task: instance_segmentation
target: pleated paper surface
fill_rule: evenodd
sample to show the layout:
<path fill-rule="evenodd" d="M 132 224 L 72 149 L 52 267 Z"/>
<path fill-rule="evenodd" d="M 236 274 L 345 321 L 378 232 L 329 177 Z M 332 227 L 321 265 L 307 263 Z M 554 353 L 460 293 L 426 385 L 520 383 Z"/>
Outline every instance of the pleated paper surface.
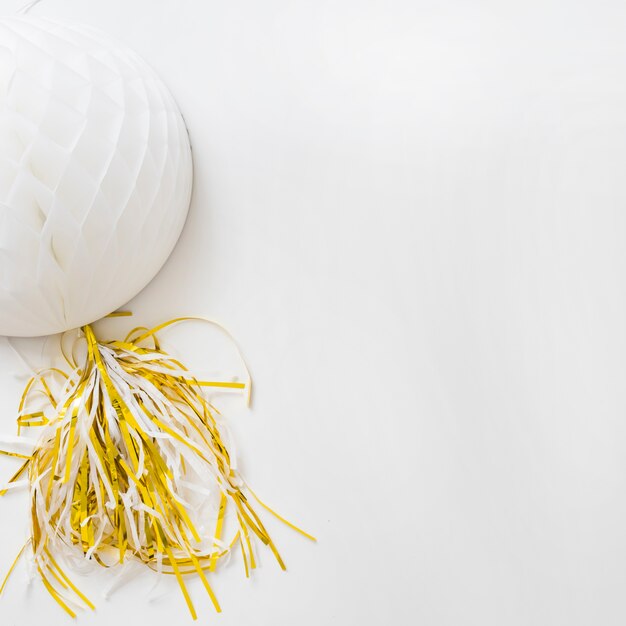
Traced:
<path fill-rule="evenodd" d="M 156 274 L 170 254 L 182 230 L 190 202 L 192 182 L 191 151 L 186 127 L 173 97 L 152 69 L 135 52 L 87 27 L 63 24 L 29 17 L 0 19 L 0 336 L 40 336 L 71 329 L 99 319 L 134 297 Z"/>

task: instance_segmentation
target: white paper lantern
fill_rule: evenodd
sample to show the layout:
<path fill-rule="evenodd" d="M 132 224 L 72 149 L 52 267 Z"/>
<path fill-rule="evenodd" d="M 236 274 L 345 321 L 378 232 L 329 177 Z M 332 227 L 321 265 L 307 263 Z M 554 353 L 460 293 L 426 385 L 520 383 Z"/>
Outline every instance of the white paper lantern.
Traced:
<path fill-rule="evenodd" d="M 154 277 L 173 249 L 184 224 L 189 205 L 192 185 L 192 160 L 187 130 L 174 99 L 152 69 L 131 50 L 86 27 L 27 17 L 0 19 L 0 335 L 33 336 L 52 334 L 95 321 L 128 302 Z"/>

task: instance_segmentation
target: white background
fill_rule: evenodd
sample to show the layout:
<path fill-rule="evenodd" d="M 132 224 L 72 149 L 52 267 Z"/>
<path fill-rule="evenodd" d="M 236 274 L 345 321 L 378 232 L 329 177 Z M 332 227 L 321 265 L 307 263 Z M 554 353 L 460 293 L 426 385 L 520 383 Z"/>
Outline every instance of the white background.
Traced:
<path fill-rule="evenodd" d="M 237 561 L 213 580 L 225 613 L 215 616 L 199 584 L 190 583 L 204 623 L 260 626 L 418 624 L 427 626 L 622 625 L 626 622 L 626 42 L 626 3 L 594 0 L 234 0 L 45 0 L 32 13 L 86 22 L 118 36 L 147 58 L 171 87 L 189 124 L 195 154 L 196 186 L 191 215 L 179 245 L 162 273 L 130 306 L 141 322 L 154 323 L 179 314 L 202 313 L 223 321 L 243 345 L 257 384 L 253 411 L 234 405 L 232 420 L 248 479 L 269 502 L 320 537 L 314 546 L 278 524 L 268 522 L 290 568 L 283 575 L 265 552 L 252 582 L 244 579 Z M 97 615 L 80 617 L 86 624 L 138 623 L 156 626 L 190 621 L 173 581 L 165 598 L 147 599 L 152 577 L 141 574 L 106 602 L 99 594 L 112 575 L 99 572 L 81 582 L 98 602 Z M 0 604 L 0 621 L 7 626 L 69 623 L 36 580 L 28 588 L 25 568 L 20 565 Z M 27 498 L 13 495 L 0 502 L 0 570 L 8 567 L 27 532 Z M 0 349 L 0 426 L 11 431 L 25 368 L 4 344 Z M 227 346 L 209 353 L 199 333 L 186 350 L 218 370 L 229 363 Z M 42 352 L 36 342 L 20 341 L 15 346 L 32 359 Z M 23 3 L 1 0 L 8 14 Z"/>

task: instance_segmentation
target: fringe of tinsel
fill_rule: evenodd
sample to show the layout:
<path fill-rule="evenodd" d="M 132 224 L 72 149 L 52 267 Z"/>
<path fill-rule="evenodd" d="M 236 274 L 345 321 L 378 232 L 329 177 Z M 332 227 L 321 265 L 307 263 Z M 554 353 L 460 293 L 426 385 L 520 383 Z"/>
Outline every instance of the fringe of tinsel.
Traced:
<path fill-rule="evenodd" d="M 24 484 L 31 490 L 31 537 L 14 562 L 0 593 L 21 555 L 31 547 L 34 564 L 47 591 L 71 617 L 79 606 L 95 607 L 70 579 L 54 556 L 72 551 L 107 568 L 136 558 L 159 573 L 175 575 L 193 619 L 197 615 L 185 583 L 186 575 L 197 574 L 217 611 L 222 610 L 207 578 L 236 546 L 241 550 L 246 577 L 256 565 L 252 542 L 255 537 L 269 547 L 281 568 L 286 569 L 282 558 L 248 496 L 309 539 L 315 539 L 282 518 L 257 499 L 241 478 L 227 446 L 228 438 L 218 412 L 205 395 L 206 388 L 227 388 L 249 392 L 249 383 L 203 381 L 193 377 L 183 365 L 162 350 L 156 332 L 187 318 L 180 318 L 150 329 L 135 329 L 122 341 L 99 342 L 90 326 L 82 327 L 87 353 L 85 362 L 79 368 L 71 355 L 66 358 L 72 370 L 49 369 L 34 376 L 27 385 L 20 406 L 16 444 L 28 442 L 19 432 L 26 427 L 39 427 L 43 429 L 30 455 L 4 449 L 3 453 L 24 460 L 22 465 L 0 494 Z M 48 405 L 45 410 L 29 411 L 34 394 L 43 394 Z M 227 517 L 233 527 L 233 538 L 225 541 L 224 533 Z M 58 398 L 52 391 L 54 379 L 64 381 Z"/>

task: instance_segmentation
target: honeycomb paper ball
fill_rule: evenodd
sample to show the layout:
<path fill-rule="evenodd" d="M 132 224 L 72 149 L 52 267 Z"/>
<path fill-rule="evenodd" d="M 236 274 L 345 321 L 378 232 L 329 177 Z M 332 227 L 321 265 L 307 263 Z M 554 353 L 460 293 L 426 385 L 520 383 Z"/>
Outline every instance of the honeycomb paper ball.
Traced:
<path fill-rule="evenodd" d="M 36 336 L 53 334 L 96 321 L 128 302 L 152 279 L 166 261 L 180 235 L 189 207 L 192 184 L 192 159 L 187 129 L 173 97 L 152 69 L 130 49 L 89 28 L 28 17 L 0 18 L 0 336 Z"/>

